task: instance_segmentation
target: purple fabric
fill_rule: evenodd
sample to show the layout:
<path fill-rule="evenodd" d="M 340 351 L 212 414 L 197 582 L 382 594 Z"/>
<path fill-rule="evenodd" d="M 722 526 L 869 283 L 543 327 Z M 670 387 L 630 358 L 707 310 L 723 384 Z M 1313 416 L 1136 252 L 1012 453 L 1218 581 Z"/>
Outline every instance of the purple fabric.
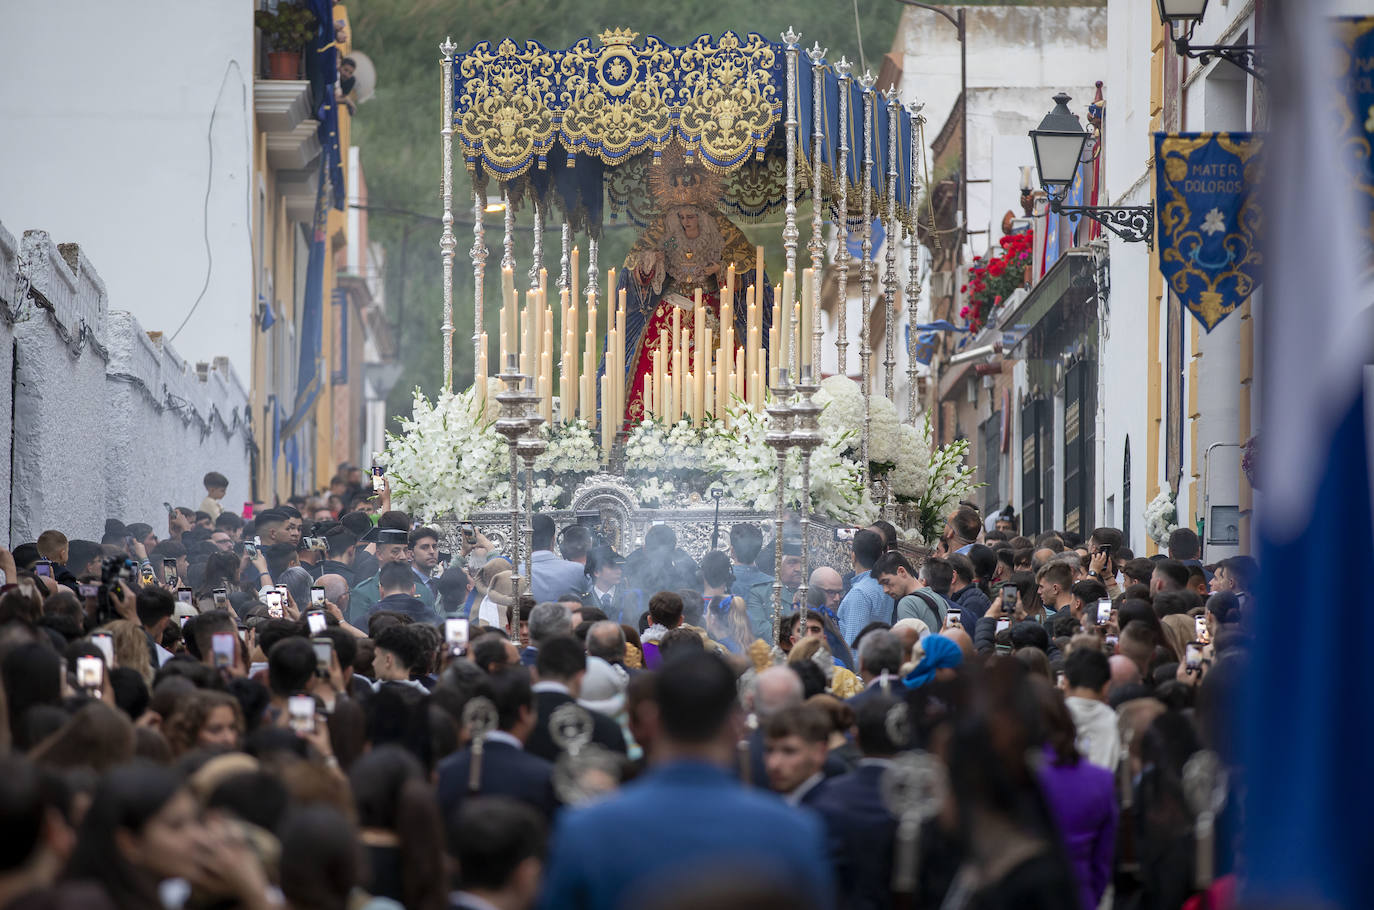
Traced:
<path fill-rule="evenodd" d="M 1084 910 L 1096 910 L 1109 882 L 1114 854 L 1118 811 L 1114 791 L 1114 774 L 1083 759 L 1075 765 L 1055 765 L 1053 753 L 1047 749 L 1040 777 L 1045 798 L 1060 833 L 1079 885 L 1080 901 Z"/>
<path fill-rule="evenodd" d="M 661 663 L 661 656 L 658 643 L 654 642 L 643 642 L 641 648 L 646 668 L 650 670 L 657 670 Z"/>

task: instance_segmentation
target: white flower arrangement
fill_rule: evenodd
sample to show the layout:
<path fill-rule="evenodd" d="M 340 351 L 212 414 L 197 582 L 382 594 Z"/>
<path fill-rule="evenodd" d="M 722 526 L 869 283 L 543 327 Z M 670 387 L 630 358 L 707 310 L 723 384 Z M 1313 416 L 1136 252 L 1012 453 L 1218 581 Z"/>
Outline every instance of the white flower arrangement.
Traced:
<path fill-rule="evenodd" d="M 655 509 L 660 508 L 669 503 L 675 491 L 674 485 L 669 481 L 662 480 L 657 477 L 650 476 L 642 480 L 635 485 L 635 491 L 639 502 L 642 507 Z"/>
<path fill-rule="evenodd" d="M 580 419 L 557 425 L 551 428 L 545 425 L 543 431 L 548 443 L 547 450 L 535 459 L 534 467 L 537 472 L 547 472 L 557 478 L 568 474 L 593 473 L 599 469 L 601 454 L 600 448 L 587 421 Z"/>
<path fill-rule="evenodd" d="M 823 407 L 820 420 L 823 432 L 839 433 L 851 430 L 850 443 L 856 453 L 860 448 L 863 425 L 864 399 L 860 385 L 847 377 L 836 375 L 823 380 L 812 401 Z M 901 442 L 899 434 L 900 422 L 895 405 L 884 396 L 875 394 L 870 400 L 869 462 L 873 464 L 888 465 L 896 462 Z"/>
<path fill-rule="evenodd" d="M 387 448 L 377 460 L 388 469 L 393 504 L 426 522 L 448 515 L 464 516 L 478 510 L 490 495 L 493 478 L 500 475 L 508 461 L 505 442 L 493 429 L 490 394 L 486 411 L 471 388 L 457 394 L 445 391 L 432 403 L 417 389 L 414 396 L 412 416 L 400 419 L 401 432 L 388 434 Z"/>
<path fill-rule="evenodd" d="M 778 468 L 776 452 L 765 441 L 770 421 L 768 415 L 742 410 L 732 413 L 733 429 L 719 433 L 711 452 L 710 470 L 719 474 L 730 497 L 757 511 L 774 511 L 778 492 Z M 811 507 L 817 513 L 837 521 L 854 524 L 867 524 L 876 519 L 878 511 L 863 483 L 862 469 L 857 461 L 845 454 L 852 446 L 853 430 L 822 429 L 823 443 L 813 451 L 811 461 Z M 799 509 L 802 499 L 801 455 L 793 448 L 788 454 L 786 500 L 789 507 Z"/>
<path fill-rule="evenodd" d="M 893 493 L 899 500 L 914 501 L 923 496 L 929 487 L 930 481 L 931 457 L 930 439 L 922 429 L 903 424 L 899 428 L 899 445 L 894 467 L 887 477 Z"/>
<path fill-rule="evenodd" d="M 1179 527 L 1177 523 L 1177 507 L 1170 490 L 1166 487 L 1145 507 L 1144 514 L 1147 535 L 1159 546 L 1166 545 L 1169 535 Z"/>
<path fill-rule="evenodd" d="M 964 438 L 937 449 L 933 445 L 933 430 L 928 413 L 919 428 L 901 427 L 902 452 L 890 477 L 894 495 L 906 505 L 914 526 L 905 530 L 906 538 L 916 544 L 930 546 L 938 539 L 946 516 L 960 500 L 982 485 L 973 483 L 974 468 L 965 463 L 970 444 Z"/>

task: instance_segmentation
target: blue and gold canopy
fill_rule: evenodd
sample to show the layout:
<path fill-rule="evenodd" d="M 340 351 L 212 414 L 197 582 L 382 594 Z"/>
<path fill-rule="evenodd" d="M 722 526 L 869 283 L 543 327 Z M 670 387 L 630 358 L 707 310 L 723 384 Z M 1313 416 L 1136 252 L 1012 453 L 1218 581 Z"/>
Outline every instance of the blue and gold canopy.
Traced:
<path fill-rule="evenodd" d="M 454 127 L 468 168 L 478 182 L 494 179 L 508 185 L 516 199 L 535 194 L 597 231 L 608 196 L 613 210 L 641 223 L 653 216 L 643 180 L 668 145 L 679 142 L 688 158 L 725 177 L 724 210 L 747 219 L 765 216 L 783 204 L 785 173 L 786 48 L 755 33 L 704 35 L 682 47 L 618 28 L 581 40 L 564 50 L 552 50 L 535 41 L 484 41 L 454 58 Z M 851 96 L 848 123 L 840 124 L 838 101 L 842 83 L 829 65 L 823 66 L 821 187 L 832 201 L 841 130 L 847 131 L 850 216 L 861 207 L 863 91 L 846 80 Z M 803 188 L 810 184 L 813 78 L 811 63 L 803 53 L 798 68 L 798 174 Z M 889 121 L 884 98 L 874 97 L 874 212 L 886 214 Z M 910 228 L 911 116 L 900 112 L 897 160 L 898 217 Z"/>

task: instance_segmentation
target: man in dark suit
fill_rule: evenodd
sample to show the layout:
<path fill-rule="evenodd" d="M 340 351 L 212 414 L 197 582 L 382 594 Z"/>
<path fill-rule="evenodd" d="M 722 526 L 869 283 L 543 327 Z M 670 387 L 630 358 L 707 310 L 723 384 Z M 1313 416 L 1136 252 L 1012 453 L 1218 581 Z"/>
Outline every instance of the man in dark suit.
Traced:
<path fill-rule="evenodd" d="M 572 634 L 572 614 L 566 605 L 556 602 L 542 602 L 533 607 L 528 618 L 528 635 L 529 645 L 521 651 L 521 664 L 527 667 L 534 667 L 537 662 L 537 656 L 544 643 L 556 637 Z"/>
<path fill-rule="evenodd" d="M 672 894 L 673 889 L 719 871 L 722 864 L 748 872 L 763 885 L 802 894 L 802 901 L 823 909 L 833 906 L 834 888 L 818 818 L 788 806 L 775 797 L 742 787 L 729 773 L 742 725 L 734 674 L 720 657 L 704 652 L 687 652 L 666 662 L 658 674 L 656 694 L 660 721 L 651 770 L 633 784 L 600 802 L 559 815 L 540 906 L 565 910 L 636 906 L 651 894 Z M 672 822 L 654 826 L 653 818 Z"/>
<path fill-rule="evenodd" d="M 528 672 L 524 668 L 510 667 L 489 675 L 477 689 L 477 696 L 489 698 L 496 708 L 498 719 L 497 729 L 488 734 L 484 741 L 478 794 L 506 796 L 526 803 L 550 819 L 558 804 L 552 782 L 552 765 L 547 761 L 524 751 L 524 744 L 535 725 L 534 699 Z M 469 789 L 472 748 L 469 747 L 441 761 L 438 767 L 437 795 L 443 817 L 451 818 L 472 794 Z"/>
<path fill-rule="evenodd" d="M 830 852 L 840 894 L 845 895 L 845 908 L 886 908 L 891 906 L 892 855 L 898 820 L 888 811 L 881 794 L 881 780 L 897 750 L 887 734 L 887 714 L 899 700 L 878 692 L 857 708 L 858 744 L 864 755 L 855 770 L 826 781 L 810 805 L 826 822 Z"/>
<path fill-rule="evenodd" d="M 550 725 L 551 717 L 556 710 L 566 705 L 575 704 L 586 668 L 586 656 L 576 639 L 571 636 L 558 636 L 545 642 L 538 651 L 536 667 L 537 682 L 533 686 L 537 715 L 535 726 L 525 745 L 527 752 L 553 762 L 565 748 L 555 741 Z M 609 717 L 593 711 L 586 711 L 593 724 L 591 741 L 611 751 L 624 754 L 627 746 L 618 724 Z"/>
<path fill-rule="evenodd" d="M 582 598 L 585 605 L 601 609 L 609 619 L 619 624 L 635 625 L 643 609 L 638 595 L 623 579 L 624 559 L 610 547 L 598 547 L 589 554 L 587 561 L 587 572 L 590 577 L 587 594 Z"/>
<path fill-rule="evenodd" d="M 395 612 L 409 617 L 415 622 L 436 625 L 440 620 L 434 608 L 416 596 L 416 581 L 411 567 L 406 563 L 394 562 L 383 566 L 378 575 L 378 587 L 381 597 L 369 607 L 366 615 L 369 619 L 375 613 L 386 611 Z"/>
<path fill-rule="evenodd" d="M 809 805 L 823 788 L 824 769 L 828 755 L 828 740 L 834 726 L 826 713 L 814 705 L 801 704 L 783 710 L 770 717 L 765 728 L 765 767 L 769 786 L 791 806 Z"/>
<path fill-rule="evenodd" d="M 449 850 L 459 867 L 459 889 L 450 896 L 450 910 L 485 910 L 532 907 L 537 896 L 546 845 L 546 833 L 544 820 L 527 806 L 504 797 L 478 797 L 468 801 L 457 815 L 446 819 Z"/>

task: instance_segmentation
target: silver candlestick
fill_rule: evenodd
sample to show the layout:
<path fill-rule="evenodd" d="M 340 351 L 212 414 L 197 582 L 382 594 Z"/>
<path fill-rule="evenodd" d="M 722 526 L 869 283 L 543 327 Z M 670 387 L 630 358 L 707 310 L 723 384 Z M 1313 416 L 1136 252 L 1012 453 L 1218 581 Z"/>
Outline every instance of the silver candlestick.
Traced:
<path fill-rule="evenodd" d="M 802 579 L 798 594 L 801 605 L 801 628 L 805 628 L 808 612 L 807 597 L 809 589 L 809 545 L 810 517 L 812 509 L 810 490 L 810 470 L 812 453 L 823 441 L 819 421 L 822 406 L 815 403 L 813 397 L 820 387 L 813 366 L 803 366 L 796 387 L 797 399 L 792 408 L 793 417 L 792 444 L 799 449 L 801 458 L 802 504 L 800 516 L 802 540 Z"/>
<path fill-rule="evenodd" d="M 539 431 L 545 420 L 539 413 L 540 394 L 535 390 L 533 377 L 527 377 L 524 391 L 522 395 L 527 432 L 516 440 L 517 454 L 523 459 L 525 470 L 525 507 L 524 574 L 525 591 L 532 591 L 532 528 L 534 485 L 534 462 L 547 448 L 547 442 Z M 520 599 L 520 592 L 517 592 L 517 605 Z"/>
<path fill-rule="evenodd" d="M 778 464 L 778 480 L 774 527 L 775 570 L 773 588 L 773 631 L 775 644 L 780 640 L 782 609 L 782 589 L 781 574 L 783 555 L 783 531 L 785 519 L 786 489 L 786 465 L 787 451 L 793 443 L 791 431 L 793 411 L 789 403 L 794 394 L 787 365 L 778 368 L 778 384 L 772 389 L 773 401 L 766 409 L 770 419 L 769 429 L 765 437 L 765 443 L 775 450 Z"/>
<path fill-rule="evenodd" d="M 495 396 L 500 408 L 494 427 L 497 433 L 504 437 L 508 446 L 510 462 L 510 525 L 509 548 L 513 568 L 518 568 L 521 548 L 520 541 L 518 492 L 519 488 L 518 441 L 526 432 L 528 423 L 523 385 L 527 377 L 518 370 L 518 354 L 508 352 L 505 366 L 499 377 L 506 388 Z M 511 607 L 510 626 L 513 635 L 518 633 L 518 606 L 520 590 L 518 574 L 515 581 L 513 601 Z"/>

